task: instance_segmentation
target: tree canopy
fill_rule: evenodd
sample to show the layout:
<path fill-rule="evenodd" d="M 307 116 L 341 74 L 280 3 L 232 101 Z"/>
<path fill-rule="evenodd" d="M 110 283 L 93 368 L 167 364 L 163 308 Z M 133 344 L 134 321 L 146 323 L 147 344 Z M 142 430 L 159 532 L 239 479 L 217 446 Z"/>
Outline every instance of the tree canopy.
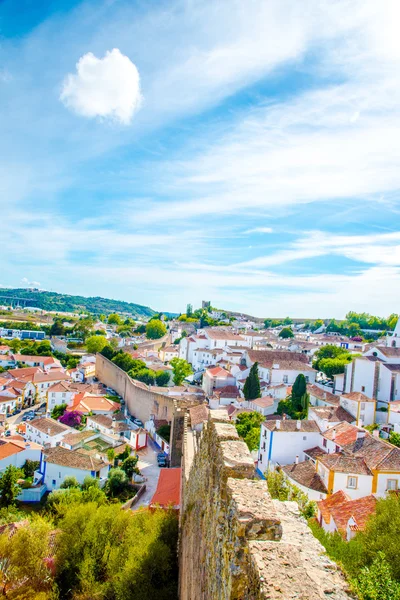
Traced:
<path fill-rule="evenodd" d="M 175 357 L 170 362 L 173 369 L 173 380 L 175 385 L 181 385 L 184 379 L 193 372 L 191 365 L 184 359 L 179 358 Z"/>
<path fill-rule="evenodd" d="M 252 366 L 250 370 L 249 374 L 246 379 L 243 390 L 244 396 L 246 400 L 252 400 L 261 397 L 261 392 L 259 376 L 258 371 L 258 364 L 256 361 Z"/>
<path fill-rule="evenodd" d="M 258 449 L 260 440 L 260 428 L 264 418 L 260 413 L 254 411 L 249 413 L 240 413 L 237 418 L 235 426 L 239 436 L 243 438 L 250 451 Z"/>
<path fill-rule="evenodd" d="M 87 338 L 85 344 L 86 342 L 86 348 L 89 353 L 93 354 L 100 353 L 104 348 L 104 347 L 108 345 L 108 341 L 104 335 L 95 335 Z"/>
<path fill-rule="evenodd" d="M 146 326 L 146 335 L 148 339 L 157 339 L 161 338 L 166 334 L 167 330 L 166 326 L 162 321 L 155 319 L 148 322 Z"/>

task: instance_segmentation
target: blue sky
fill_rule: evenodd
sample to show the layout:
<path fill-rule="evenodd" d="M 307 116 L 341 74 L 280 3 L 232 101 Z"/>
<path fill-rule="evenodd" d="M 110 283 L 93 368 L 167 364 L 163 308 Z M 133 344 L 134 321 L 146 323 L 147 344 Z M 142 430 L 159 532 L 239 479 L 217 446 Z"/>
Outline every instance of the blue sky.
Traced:
<path fill-rule="evenodd" d="M 399 311 L 400 281 L 400 37 L 397 29 L 400 7 L 396 0 L 263 0 L 91 1 L 87 2 L 0 0 L 0 285 L 18 286 L 36 282 L 43 288 L 73 294 L 96 295 L 127 300 L 170 311 L 183 311 L 189 301 L 195 306 L 207 298 L 216 306 L 263 316 L 343 317 L 349 309 L 383 315 Z"/>

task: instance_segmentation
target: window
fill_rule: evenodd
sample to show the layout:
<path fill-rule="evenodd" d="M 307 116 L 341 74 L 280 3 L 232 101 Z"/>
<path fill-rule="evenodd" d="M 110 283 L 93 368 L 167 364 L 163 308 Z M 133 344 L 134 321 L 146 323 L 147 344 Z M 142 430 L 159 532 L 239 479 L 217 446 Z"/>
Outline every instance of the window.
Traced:
<path fill-rule="evenodd" d="M 327 445 L 327 439 L 324 438 L 323 441 L 323 447 L 325 447 L 326 449 Z"/>
<path fill-rule="evenodd" d="M 307 440 L 307 436 L 303 436 L 303 439 L 304 441 Z"/>
<path fill-rule="evenodd" d="M 361 403 L 361 410 L 364 411 L 365 409 L 365 403 Z"/>
<path fill-rule="evenodd" d="M 53 479 L 52 481 L 52 485 L 56 485 L 56 480 Z"/>
<path fill-rule="evenodd" d="M 361 392 L 363 392 L 364 394 L 365 390 L 365 386 L 361 386 Z"/>
<path fill-rule="evenodd" d="M 288 383 L 288 377 L 289 376 L 285 375 L 283 377 L 283 383 Z"/>
<path fill-rule="evenodd" d="M 335 447 L 335 451 L 336 453 L 340 452 L 340 448 L 337 444 Z"/>
<path fill-rule="evenodd" d="M 347 481 L 347 488 L 352 489 L 357 489 L 357 482 L 358 478 L 354 476 L 348 476 Z"/>
<path fill-rule="evenodd" d="M 390 490 L 397 490 L 398 486 L 398 482 L 397 479 L 388 479 L 387 482 L 387 488 L 385 488 L 389 491 Z"/>
<path fill-rule="evenodd" d="M 261 453 L 259 456 L 260 463 L 261 461 L 262 463 L 263 458 Z"/>

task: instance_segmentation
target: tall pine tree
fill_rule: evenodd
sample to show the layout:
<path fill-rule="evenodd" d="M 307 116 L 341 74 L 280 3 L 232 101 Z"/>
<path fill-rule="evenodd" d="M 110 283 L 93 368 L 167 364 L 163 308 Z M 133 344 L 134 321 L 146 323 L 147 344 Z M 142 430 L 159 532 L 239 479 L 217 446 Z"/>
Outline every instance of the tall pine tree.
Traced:
<path fill-rule="evenodd" d="M 258 372 L 258 364 L 256 361 L 251 368 L 248 376 L 246 379 L 243 390 L 245 399 L 248 400 L 252 400 L 261 397 L 260 382 Z"/>

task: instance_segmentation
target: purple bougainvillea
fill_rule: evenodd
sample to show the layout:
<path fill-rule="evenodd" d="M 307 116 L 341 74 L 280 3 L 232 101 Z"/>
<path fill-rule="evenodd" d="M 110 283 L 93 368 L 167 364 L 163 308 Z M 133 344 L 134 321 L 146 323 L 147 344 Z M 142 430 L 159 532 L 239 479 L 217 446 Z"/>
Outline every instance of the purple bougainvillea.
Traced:
<path fill-rule="evenodd" d="M 78 427 L 81 423 L 82 418 L 80 413 L 77 411 L 65 411 L 64 413 L 59 419 L 60 422 L 70 427 Z"/>

